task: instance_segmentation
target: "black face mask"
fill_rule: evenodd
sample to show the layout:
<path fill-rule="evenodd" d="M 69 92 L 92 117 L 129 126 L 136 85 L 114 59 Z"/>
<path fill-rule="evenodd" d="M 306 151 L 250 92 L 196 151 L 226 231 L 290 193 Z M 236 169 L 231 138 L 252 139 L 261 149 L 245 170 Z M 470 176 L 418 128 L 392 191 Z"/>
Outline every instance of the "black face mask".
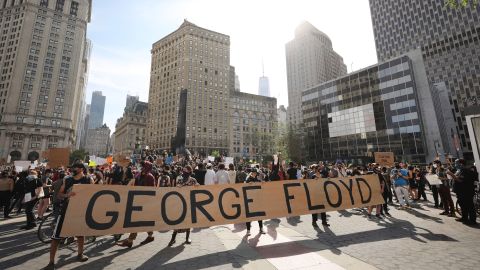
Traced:
<path fill-rule="evenodd" d="M 74 169 L 73 173 L 72 171 L 73 175 L 74 176 L 75 176 L 81 173 L 83 171 L 80 169 Z"/>

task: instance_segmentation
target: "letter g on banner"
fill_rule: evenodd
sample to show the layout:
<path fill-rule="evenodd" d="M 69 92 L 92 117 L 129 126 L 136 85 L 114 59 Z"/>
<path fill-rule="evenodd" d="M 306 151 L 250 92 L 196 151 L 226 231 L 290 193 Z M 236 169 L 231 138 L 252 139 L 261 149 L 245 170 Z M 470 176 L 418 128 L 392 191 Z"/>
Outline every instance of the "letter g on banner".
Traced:
<path fill-rule="evenodd" d="M 93 215 L 93 209 L 98 198 L 104 195 L 109 195 L 113 197 L 116 203 L 120 203 L 120 196 L 117 192 L 110 190 L 101 190 L 94 194 L 90 200 L 87 207 L 85 218 L 86 223 L 91 229 L 100 230 L 106 230 L 111 228 L 116 222 L 118 218 L 119 213 L 115 211 L 107 211 L 105 215 L 111 217 L 111 221 L 104 223 L 100 223 L 94 220 Z"/>

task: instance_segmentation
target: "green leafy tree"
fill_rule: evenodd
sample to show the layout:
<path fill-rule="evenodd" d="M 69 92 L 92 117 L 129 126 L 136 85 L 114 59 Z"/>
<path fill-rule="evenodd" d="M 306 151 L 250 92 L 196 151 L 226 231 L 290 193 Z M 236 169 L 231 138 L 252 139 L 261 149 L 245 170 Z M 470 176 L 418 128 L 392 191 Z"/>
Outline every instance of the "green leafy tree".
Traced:
<path fill-rule="evenodd" d="M 215 157 L 219 157 L 220 156 L 220 152 L 218 150 L 214 150 L 213 152 L 212 150 L 211 156 Z"/>
<path fill-rule="evenodd" d="M 90 154 L 83 149 L 73 151 L 70 155 L 70 159 L 69 157 L 70 164 L 78 160 L 86 161 L 84 160 L 87 155 L 89 155 Z"/>
<path fill-rule="evenodd" d="M 455 8 L 453 9 L 460 8 L 467 8 L 465 7 L 471 6 L 475 8 L 478 6 L 479 2 L 479 0 L 445 0 L 446 7 Z"/>

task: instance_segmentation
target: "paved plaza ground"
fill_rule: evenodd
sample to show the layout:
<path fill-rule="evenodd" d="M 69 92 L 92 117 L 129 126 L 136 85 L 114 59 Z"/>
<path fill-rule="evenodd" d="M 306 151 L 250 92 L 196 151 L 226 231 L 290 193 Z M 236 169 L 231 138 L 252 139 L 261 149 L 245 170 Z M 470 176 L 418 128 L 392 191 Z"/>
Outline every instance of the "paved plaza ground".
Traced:
<path fill-rule="evenodd" d="M 194 242 L 190 245 L 183 244 L 185 234 L 177 235 L 177 243 L 172 247 L 167 246 L 172 232 L 155 232 L 155 241 L 143 246 L 138 245 L 147 235 L 141 232 L 131 249 L 114 246 L 113 236 L 100 237 L 95 243 L 87 245 L 85 253 L 91 258 L 86 263 L 80 263 L 75 260 L 76 245 L 72 244 L 61 249 L 58 253 L 57 269 L 260 269 L 264 270 L 273 269 L 478 269 L 480 262 L 480 227 L 469 227 L 457 222 L 453 218 L 439 215 L 441 210 L 433 208 L 433 204 L 421 202 L 415 207 L 408 210 L 391 210 L 392 217 L 367 219 L 365 210 L 358 209 L 328 213 L 330 227 L 313 228 L 310 216 L 264 221 L 266 234 L 258 234 L 258 223 L 252 222 L 252 235 L 247 237 L 244 224 L 219 226 L 205 229 L 195 229 L 191 237 Z M 48 250 L 49 246 L 38 241 L 35 230 L 25 231 L 18 228 L 24 224 L 25 217 L 19 217 L 6 221 L 0 221 L 0 269 L 40 269 L 48 264 Z"/>

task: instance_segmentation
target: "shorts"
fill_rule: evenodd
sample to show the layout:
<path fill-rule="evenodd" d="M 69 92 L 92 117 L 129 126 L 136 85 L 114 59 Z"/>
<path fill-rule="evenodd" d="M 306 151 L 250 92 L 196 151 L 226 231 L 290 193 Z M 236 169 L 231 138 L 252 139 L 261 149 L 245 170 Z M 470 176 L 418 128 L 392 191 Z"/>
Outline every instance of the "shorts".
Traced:
<path fill-rule="evenodd" d="M 60 237 L 60 235 L 63 225 L 67 207 L 68 204 L 62 204 L 61 207 L 60 213 L 57 217 L 55 221 L 55 225 L 51 238 L 53 240 L 62 240 L 66 238 L 64 237 Z"/>

